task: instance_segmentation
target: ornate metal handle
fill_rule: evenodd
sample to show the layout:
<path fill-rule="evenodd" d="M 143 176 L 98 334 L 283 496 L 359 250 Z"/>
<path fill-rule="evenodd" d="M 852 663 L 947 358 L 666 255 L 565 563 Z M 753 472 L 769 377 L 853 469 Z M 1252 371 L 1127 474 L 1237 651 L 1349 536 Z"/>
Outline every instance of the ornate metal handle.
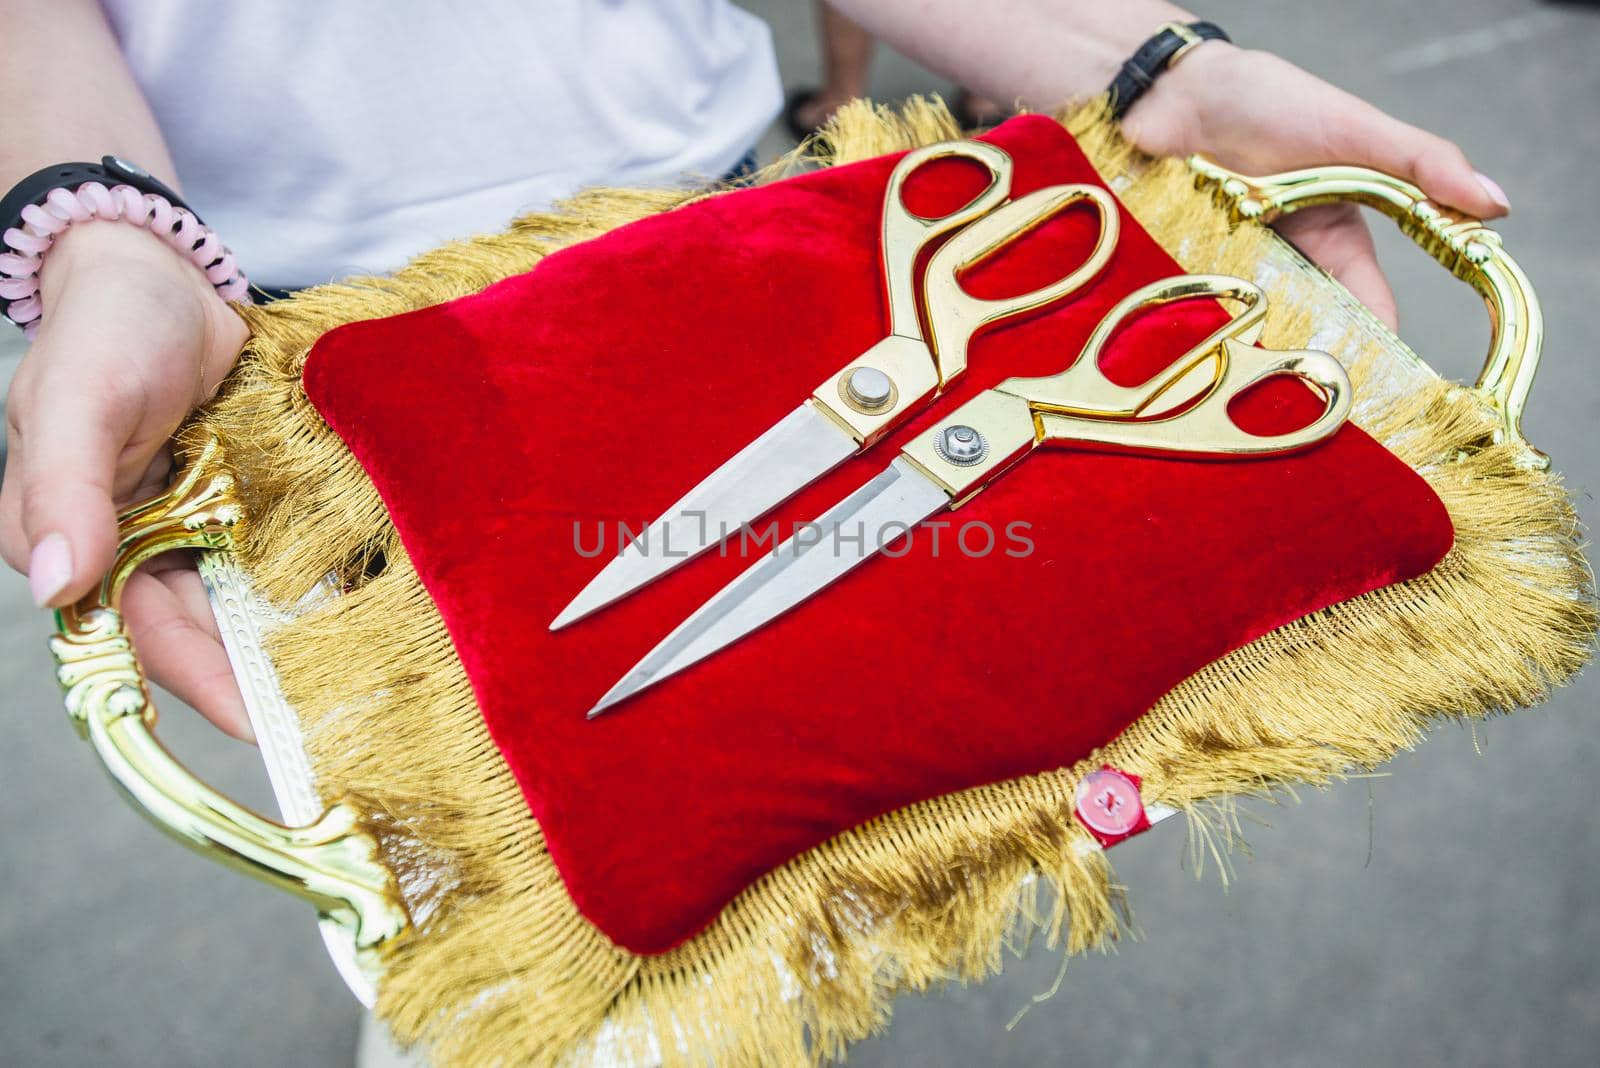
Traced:
<path fill-rule="evenodd" d="M 191 775 L 153 736 L 156 714 L 147 683 L 118 608 L 123 585 L 142 562 L 171 549 L 228 549 L 241 514 L 232 477 L 221 469 L 220 446 L 213 441 L 191 457 L 179 482 L 168 491 L 120 516 L 118 554 L 99 588 L 77 604 L 56 612 L 59 633 L 50 640 L 68 714 L 132 804 L 163 830 L 198 851 L 311 902 L 324 923 L 347 935 L 361 970 L 376 975 L 376 946 L 402 932 L 409 922 L 391 873 L 378 861 L 376 841 L 360 827 L 354 809 L 336 802 L 309 826 L 290 828 L 268 820 L 231 801 Z"/>
<path fill-rule="evenodd" d="M 1499 439 L 1522 443 L 1543 467 L 1549 459 L 1528 444 L 1521 430 L 1521 416 L 1542 353 L 1543 311 L 1527 277 L 1502 246 L 1500 236 L 1476 218 L 1453 216 L 1428 200 L 1419 187 L 1380 172 L 1360 167 L 1321 167 L 1260 177 L 1243 176 L 1198 155 L 1189 159 L 1198 186 L 1212 185 L 1214 200 L 1227 209 L 1232 219 L 1270 222 L 1278 216 L 1311 206 L 1334 202 L 1353 202 L 1373 208 L 1395 220 L 1403 233 L 1457 277 L 1471 284 L 1485 300 L 1490 314 L 1492 332 L 1488 358 L 1474 388 L 1494 409 L 1500 419 Z"/>

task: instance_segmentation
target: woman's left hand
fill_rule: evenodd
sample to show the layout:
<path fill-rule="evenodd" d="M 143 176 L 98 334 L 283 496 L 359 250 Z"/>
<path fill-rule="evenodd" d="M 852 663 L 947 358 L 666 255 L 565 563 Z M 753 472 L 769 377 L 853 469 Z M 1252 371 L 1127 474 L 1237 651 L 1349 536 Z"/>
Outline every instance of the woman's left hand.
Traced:
<path fill-rule="evenodd" d="M 1224 42 L 1209 42 L 1199 46 L 1159 78 L 1123 119 L 1124 132 L 1141 148 L 1153 154 L 1182 156 L 1201 151 L 1231 169 L 1262 175 L 1316 165 L 1347 164 L 1370 166 L 1413 182 L 1433 201 L 1482 219 L 1497 218 L 1510 211 L 1509 201 L 1496 183 L 1476 171 L 1458 145 L 1403 122 L 1272 54 L 1242 49 Z M 1394 296 L 1378 264 L 1372 238 L 1356 205 L 1329 205 L 1306 209 L 1284 217 L 1276 227 L 1305 253 L 1331 273 L 1392 328 L 1398 323 Z"/>

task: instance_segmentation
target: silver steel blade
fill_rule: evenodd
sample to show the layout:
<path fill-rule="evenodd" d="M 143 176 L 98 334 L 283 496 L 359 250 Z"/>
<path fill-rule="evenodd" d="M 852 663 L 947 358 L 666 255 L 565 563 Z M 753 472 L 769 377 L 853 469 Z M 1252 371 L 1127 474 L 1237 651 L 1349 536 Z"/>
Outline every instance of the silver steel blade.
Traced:
<path fill-rule="evenodd" d="M 949 495 L 903 458 L 897 458 L 888 468 L 821 517 L 737 577 L 692 614 L 625 675 L 587 714 L 590 718 L 651 685 L 678 672 L 752 632 L 834 582 L 926 518 L 949 506 Z"/>
<path fill-rule="evenodd" d="M 629 544 L 569 603 L 549 626 L 556 631 L 629 594 L 731 536 L 843 462 L 858 450 L 855 441 L 807 401 L 779 421 L 701 482 L 646 529 L 642 536 Z"/>

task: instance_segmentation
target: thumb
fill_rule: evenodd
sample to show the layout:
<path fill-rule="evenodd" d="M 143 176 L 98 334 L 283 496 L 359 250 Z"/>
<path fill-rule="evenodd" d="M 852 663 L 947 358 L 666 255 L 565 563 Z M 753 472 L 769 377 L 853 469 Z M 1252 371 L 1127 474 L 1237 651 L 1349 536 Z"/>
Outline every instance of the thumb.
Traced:
<path fill-rule="evenodd" d="M 1512 208 L 1506 195 L 1495 181 L 1475 170 L 1465 153 L 1453 142 L 1400 121 L 1368 103 L 1352 99 L 1355 103 L 1329 119 L 1330 156 L 1342 162 L 1364 165 L 1401 177 L 1419 186 L 1430 199 L 1483 219 L 1505 216 Z"/>
<path fill-rule="evenodd" d="M 18 455 L 12 458 L 19 481 L 21 526 L 27 543 L 29 583 L 35 600 L 40 606 L 60 606 L 74 601 L 90 591 L 111 564 L 116 545 L 116 508 L 112 498 L 118 462 L 134 422 L 127 404 L 118 403 L 115 391 L 85 384 L 81 363 L 74 374 L 48 373 L 20 406 L 13 419 Z"/>

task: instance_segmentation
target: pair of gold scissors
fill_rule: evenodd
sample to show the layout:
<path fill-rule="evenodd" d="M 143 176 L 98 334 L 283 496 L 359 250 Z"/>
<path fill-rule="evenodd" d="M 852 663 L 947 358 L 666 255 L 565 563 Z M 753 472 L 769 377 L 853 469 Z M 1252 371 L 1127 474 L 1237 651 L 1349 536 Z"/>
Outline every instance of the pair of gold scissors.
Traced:
<path fill-rule="evenodd" d="M 1331 436 L 1347 420 L 1352 398 L 1349 378 L 1334 357 L 1320 351 L 1274 351 L 1254 347 L 1266 315 L 1266 298 L 1258 286 L 1224 275 L 1190 275 L 1162 280 L 1130 294 L 1106 315 L 1071 366 L 1055 376 L 1009 379 L 975 397 L 911 443 L 881 473 L 736 578 L 691 615 L 619 681 L 588 714 L 591 718 L 622 700 L 729 645 L 817 593 L 938 512 L 958 507 L 1035 449 L 1045 444 L 1233 460 L 1305 449 Z M 1143 385 L 1128 387 L 1111 382 L 1101 368 L 1101 353 L 1114 332 L 1139 313 L 1170 302 L 1197 297 L 1221 298 L 1242 305 L 1243 310 Z M 1258 437 L 1239 428 L 1228 414 L 1229 403 L 1248 389 L 1274 376 L 1294 376 L 1316 388 L 1325 403 L 1322 413 L 1308 425 L 1287 433 Z"/>
<path fill-rule="evenodd" d="M 819 386 L 808 399 L 702 481 L 624 548 L 550 624 L 555 631 L 625 596 L 729 537 L 905 422 L 965 371 L 970 338 L 986 325 L 1043 308 L 1074 293 L 1096 277 L 1109 260 L 1121 232 L 1115 201 L 1102 188 L 1083 184 L 1054 185 L 1011 200 L 1012 160 L 1001 148 L 977 140 L 935 144 L 909 153 L 892 171 L 882 211 L 881 261 L 891 332 Z M 1087 259 L 1065 276 L 1035 291 L 1002 299 L 973 298 L 960 286 L 959 275 L 1074 204 L 1091 203 L 1100 218 L 1097 243 Z M 964 206 L 942 217 L 925 217 L 910 211 L 903 198 L 906 181 L 923 166 L 946 158 L 965 158 L 987 169 L 989 185 Z M 922 278 L 921 303 L 928 325 L 926 338 L 918 314 L 916 262 L 930 242 L 957 231 L 930 259 Z"/>

